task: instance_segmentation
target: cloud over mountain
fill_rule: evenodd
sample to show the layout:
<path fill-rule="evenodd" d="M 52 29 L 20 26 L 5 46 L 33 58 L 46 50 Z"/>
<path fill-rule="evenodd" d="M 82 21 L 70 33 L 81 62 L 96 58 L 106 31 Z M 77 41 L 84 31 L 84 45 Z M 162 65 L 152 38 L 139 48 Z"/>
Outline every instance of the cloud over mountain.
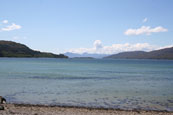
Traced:
<path fill-rule="evenodd" d="M 103 47 L 102 44 L 103 43 L 99 40 L 95 40 L 93 44 L 94 46 L 94 48 L 99 49 Z"/>
<path fill-rule="evenodd" d="M 113 44 L 109 46 L 105 46 L 101 44 L 103 43 L 99 40 L 95 40 L 97 41 L 94 41 L 93 46 L 92 48 L 81 48 L 71 49 L 67 51 L 69 52 L 82 54 L 83 53 L 87 53 L 94 54 L 92 53 L 101 54 L 112 54 L 121 52 L 126 51 L 134 51 L 138 50 L 149 51 L 159 48 L 157 47 L 159 46 L 151 45 L 148 43 L 140 43 L 132 44 L 128 43 L 120 44 Z"/>

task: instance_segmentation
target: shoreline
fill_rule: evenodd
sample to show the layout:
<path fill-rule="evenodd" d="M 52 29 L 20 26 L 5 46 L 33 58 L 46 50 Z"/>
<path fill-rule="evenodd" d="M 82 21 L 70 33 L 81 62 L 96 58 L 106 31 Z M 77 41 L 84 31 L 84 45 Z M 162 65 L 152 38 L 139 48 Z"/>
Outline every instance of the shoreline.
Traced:
<path fill-rule="evenodd" d="M 21 106 L 22 107 L 54 107 L 67 108 L 71 108 L 82 109 L 97 110 L 109 110 L 124 111 L 133 111 L 137 112 L 141 111 L 152 112 L 164 112 L 173 113 L 173 111 L 161 110 L 151 110 L 137 109 L 133 109 L 129 110 L 118 108 L 111 108 L 97 107 L 92 107 L 78 106 L 74 106 L 68 105 L 70 106 L 66 105 L 51 105 L 37 104 L 24 104 L 20 103 L 22 104 L 12 103 L 8 103 L 11 104 L 12 104 L 19 107 Z"/>
<path fill-rule="evenodd" d="M 23 114 L 28 115 L 40 115 L 44 114 L 45 115 L 49 114 L 54 115 L 52 114 L 67 115 L 87 115 L 95 115 L 99 114 L 106 115 L 112 114 L 110 115 L 118 115 L 116 114 L 123 115 L 139 115 L 137 114 L 146 115 L 173 115 L 173 112 L 171 111 L 166 111 L 148 110 L 143 110 L 139 109 L 127 110 L 120 109 L 106 108 L 96 108 L 88 107 L 70 106 L 66 106 L 48 105 L 42 105 L 36 104 L 38 105 L 30 104 L 18 104 L 11 103 L 7 104 L 2 104 L 3 107 L 4 105 L 5 110 L 0 110 L 0 115 L 18 114 L 23 115 Z"/>

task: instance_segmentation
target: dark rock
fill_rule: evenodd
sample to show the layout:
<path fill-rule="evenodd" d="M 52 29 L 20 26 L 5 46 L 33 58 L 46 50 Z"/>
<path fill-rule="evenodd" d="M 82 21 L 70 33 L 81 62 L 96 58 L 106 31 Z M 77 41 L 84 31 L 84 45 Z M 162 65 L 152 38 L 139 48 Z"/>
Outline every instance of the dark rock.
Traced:
<path fill-rule="evenodd" d="M 0 110 L 4 110 L 4 108 L 1 104 L 0 106 Z"/>
<path fill-rule="evenodd" d="M 6 99 L 4 97 L 0 96 L 0 104 L 2 104 L 6 103 Z"/>

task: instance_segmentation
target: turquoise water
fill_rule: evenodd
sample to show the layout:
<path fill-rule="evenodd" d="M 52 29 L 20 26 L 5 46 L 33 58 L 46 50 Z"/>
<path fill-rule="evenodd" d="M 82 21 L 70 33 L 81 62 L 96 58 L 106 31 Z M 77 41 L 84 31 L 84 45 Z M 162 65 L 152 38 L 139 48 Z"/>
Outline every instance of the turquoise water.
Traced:
<path fill-rule="evenodd" d="M 173 111 L 173 61 L 169 60 L 119 60 L 97 59 L 60 59 L 38 58 L 0 58 L 0 95 L 5 97 L 9 103 L 38 104 L 54 105 L 73 106 L 95 107 L 110 108 L 116 108 L 128 110 L 134 109 L 155 110 L 162 110 Z"/>

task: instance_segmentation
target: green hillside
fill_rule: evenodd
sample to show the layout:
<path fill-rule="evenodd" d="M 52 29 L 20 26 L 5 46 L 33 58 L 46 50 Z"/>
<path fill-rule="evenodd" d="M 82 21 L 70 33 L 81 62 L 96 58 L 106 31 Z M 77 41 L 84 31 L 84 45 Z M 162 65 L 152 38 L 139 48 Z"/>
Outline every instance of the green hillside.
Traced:
<path fill-rule="evenodd" d="M 58 55 L 52 53 L 48 53 L 37 51 L 35 51 L 26 46 L 26 45 L 10 41 L 6 41 L 0 40 L 0 57 L 41 57 L 56 58 L 68 58 L 68 57 L 62 54 Z"/>
<path fill-rule="evenodd" d="M 121 59 L 171 59 L 172 61 L 173 57 L 173 46 L 172 48 L 168 48 L 157 50 L 152 51 L 148 52 L 140 51 L 124 52 L 116 54 L 114 54 L 103 58 Z"/>

